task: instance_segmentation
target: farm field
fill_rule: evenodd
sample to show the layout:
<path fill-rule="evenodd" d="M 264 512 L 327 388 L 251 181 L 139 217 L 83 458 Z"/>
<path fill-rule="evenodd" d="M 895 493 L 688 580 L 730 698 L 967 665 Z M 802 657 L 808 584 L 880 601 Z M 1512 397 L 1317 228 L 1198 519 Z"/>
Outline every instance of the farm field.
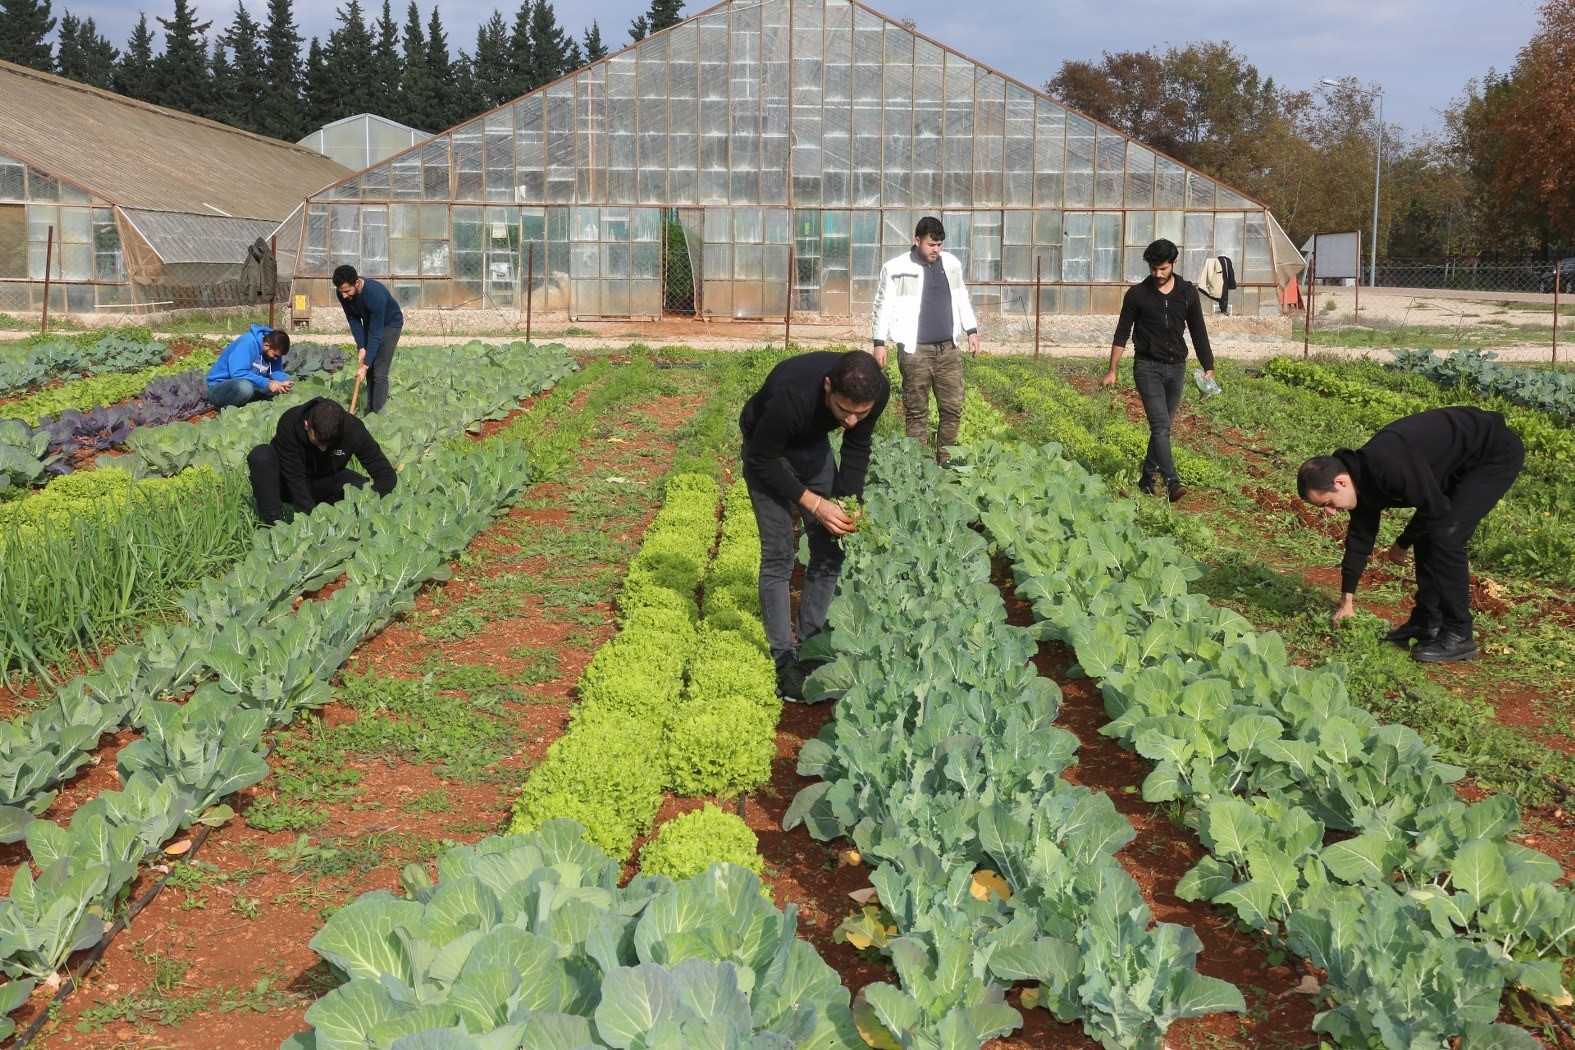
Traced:
<path fill-rule="evenodd" d="M 53 707 L 43 666 L 9 665 L 10 710 L 25 722 L 57 708 L 80 743 L 53 747 L 56 777 L 10 777 L 9 911 L 1 918 L 13 1019 L 41 1047 L 383 1046 L 432 1027 L 479 1026 L 476 988 L 453 994 L 438 948 L 532 913 L 563 957 L 539 987 L 576 986 L 553 1002 L 488 985 L 497 1028 L 515 1003 L 625 1031 L 668 981 L 630 963 L 633 944 L 731 1004 L 732 1024 L 789 1024 L 770 991 L 802 982 L 798 1046 L 882 1045 L 904 1027 L 923 1045 L 1253 1047 L 1396 1045 L 1570 1046 L 1575 866 L 1575 655 L 1567 413 L 1472 366 L 1437 379 L 1368 362 L 1288 361 L 1220 370 L 1224 396 L 1188 403 L 1175 437 L 1190 495 L 1177 507 L 1135 492 L 1143 415 L 1129 387 L 1099 392 L 1094 364 L 982 357 L 971 363 L 960 470 L 939 472 L 899 438 L 900 406 L 887 410 L 867 502 L 811 693 L 836 702 L 785 706 L 760 693 L 749 510 L 737 481 L 736 410 L 782 353 L 630 349 L 583 358 L 519 345 L 403 358 L 416 375 L 437 376 L 454 353 L 492 353 L 514 379 L 477 390 L 407 419 L 388 419 L 403 465 L 400 490 L 239 541 L 281 568 L 267 594 L 180 591 L 125 614 L 102 639 L 131 655 L 99 657 L 67 637 L 50 667 L 99 666 L 91 686 L 64 684 Z M 1355 626 L 1329 631 L 1343 525 L 1296 504 L 1291 473 L 1304 456 L 1360 442 L 1390 417 L 1448 402 L 1507 409 L 1531 450 L 1525 474 L 1481 532 L 1473 561 L 1481 660 L 1425 669 L 1375 640 L 1408 598 L 1403 571 L 1368 570 Z M 143 808 L 132 864 L 39 829 L 132 795 Z M 131 452 L 174 478 L 205 468 L 221 479 L 242 440 L 205 440 L 159 448 Z M 51 1008 L 47 976 L 131 908 L 138 909 L 79 987 Z M 710 849 L 758 868 L 770 905 L 741 878 L 682 881 Z M 109 674 L 186 705 L 140 702 L 108 717 Z M 577 1046 L 575 1021 L 556 1021 L 499 1045 Z M 649 986 L 584 984 L 614 953 Z M 124 875 L 123 889 L 84 894 L 74 880 L 95 863 Z M 666 831 L 680 815 L 714 829 L 664 851 Z M 741 1006 L 724 958 L 762 979 Z M 252 668 L 197 656 L 203 646 L 252 656 Z M 392 903 L 428 908 L 395 936 Z M 505 870 L 536 889 L 490 896 Z M 580 819 L 596 845 L 582 845 L 553 817 Z M 350 1004 L 387 1027 L 356 1036 Z M 27 766 L 17 731 L 0 751 L 19 770 Z M 173 642 L 222 607 L 207 636 Z M 626 919 L 587 910 L 616 899 Z"/>

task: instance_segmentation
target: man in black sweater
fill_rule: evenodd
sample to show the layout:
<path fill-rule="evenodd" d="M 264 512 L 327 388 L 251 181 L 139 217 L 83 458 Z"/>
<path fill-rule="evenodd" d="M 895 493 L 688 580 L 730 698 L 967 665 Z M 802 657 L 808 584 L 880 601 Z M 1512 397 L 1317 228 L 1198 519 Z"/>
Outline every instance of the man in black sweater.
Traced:
<path fill-rule="evenodd" d="M 763 624 L 777 669 L 779 695 L 799 701 L 805 672 L 799 663 L 792 630 L 789 583 L 796 553 L 792 515 L 796 505 L 807 536 L 810 557 L 801 588 L 797 635 L 800 643 L 823 630 L 844 556 L 837 539 L 857 529 L 840 500 L 862 495 L 874 428 L 889 399 L 890 385 L 874 357 L 866 351 L 811 352 L 779 362 L 741 411 L 743 473 L 759 528 L 761 544 L 759 587 Z M 841 427 L 843 433 L 840 468 L 833 455 L 827 434 Z"/>
<path fill-rule="evenodd" d="M 1213 377 L 1213 359 L 1197 287 L 1173 272 L 1178 250 L 1173 242 L 1162 238 L 1151 243 L 1142 255 L 1152 271 L 1148 278 L 1130 287 L 1125 295 L 1113 342 L 1108 369 L 1100 384 L 1113 387 L 1117 380 L 1117 368 L 1130 334 L 1134 342 L 1133 381 L 1142 401 L 1151 432 L 1140 475 L 1139 490 L 1150 495 L 1156 491 L 1156 477 L 1164 479 L 1172 504 L 1187 494 L 1174 464 L 1170 440 L 1172 424 L 1179 408 L 1184 387 L 1187 352 L 1184 330 L 1190 331 L 1194 349 L 1207 377 Z"/>
<path fill-rule="evenodd" d="M 1415 660 L 1426 662 L 1452 662 L 1476 656 L 1469 605 L 1469 568 L 1465 547 L 1477 526 L 1510 487 L 1524 463 L 1524 444 L 1499 413 L 1468 407 L 1446 407 L 1415 414 L 1390 423 L 1358 450 L 1338 449 L 1332 455 L 1311 458 L 1298 470 L 1298 490 L 1302 499 L 1333 514 L 1343 510 L 1350 514 L 1341 569 L 1341 601 L 1333 616 L 1335 624 L 1354 613 L 1354 593 L 1374 545 L 1383 509 L 1410 506 L 1417 511 L 1386 555 L 1393 564 L 1405 564 L 1407 547 L 1415 548 L 1417 592 L 1410 620 L 1387 633 L 1384 640 L 1404 646 L 1416 638 Z"/>
<path fill-rule="evenodd" d="M 396 472 L 361 420 L 347 413 L 337 401 L 319 397 L 283 412 L 271 443 L 256 446 L 246 458 L 259 515 L 268 526 L 284 518 L 282 500 L 287 500 L 301 513 L 310 513 L 318 503 L 334 503 L 343 498 L 346 485 L 363 486 L 368 478 L 347 468 L 351 456 L 372 475 L 373 489 L 380 495 L 390 494 L 398 484 Z"/>

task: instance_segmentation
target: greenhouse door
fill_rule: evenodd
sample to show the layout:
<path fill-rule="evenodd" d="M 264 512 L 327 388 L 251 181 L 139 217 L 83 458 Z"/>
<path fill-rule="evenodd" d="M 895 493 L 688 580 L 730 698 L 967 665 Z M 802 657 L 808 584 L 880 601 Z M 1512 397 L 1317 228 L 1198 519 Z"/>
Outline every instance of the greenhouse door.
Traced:
<path fill-rule="evenodd" d="M 663 315 L 701 317 L 701 303 L 704 211 L 697 208 L 663 210 Z"/>

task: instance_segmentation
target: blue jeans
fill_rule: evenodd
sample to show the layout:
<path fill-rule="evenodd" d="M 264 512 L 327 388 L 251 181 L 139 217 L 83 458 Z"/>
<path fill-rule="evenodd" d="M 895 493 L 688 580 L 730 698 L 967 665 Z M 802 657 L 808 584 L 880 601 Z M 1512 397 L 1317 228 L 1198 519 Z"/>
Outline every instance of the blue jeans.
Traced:
<path fill-rule="evenodd" d="M 790 580 L 796 556 L 793 515 L 796 506 L 746 473 L 745 478 L 760 534 L 761 552 L 759 591 L 764 628 L 774 661 L 780 668 L 798 658 L 791 621 Z M 807 538 L 810 556 L 801 587 L 797 629 L 799 643 L 823 631 L 844 558 L 842 547 L 814 518 L 798 510 Z M 835 464 L 829 442 L 810 449 L 788 449 L 784 454 L 798 479 L 808 488 L 822 495 L 829 493 L 835 476 Z"/>
<path fill-rule="evenodd" d="M 266 400 L 275 396 L 264 389 L 259 387 L 246 379 L 231 379 L 215 384 L 209 384 L 206 395 L 209 401 L 219 407 L 236 407 L 243 406 L 254 400 Z"/>
<path fill-rule="evenodd" d="M 1170 440 L 1172 424 L 1180 405 L 1184 384 L 1185 362 L 1161 362 L 1143 358 L 1133 358 L 1134 384 L 1141 398 L 1150 429 L 1150 437 L 1142 468 L 1144 475 L 1159 473 L 1170 487 L 1179 484 L 1180 480 L 1174 464 Z"/>

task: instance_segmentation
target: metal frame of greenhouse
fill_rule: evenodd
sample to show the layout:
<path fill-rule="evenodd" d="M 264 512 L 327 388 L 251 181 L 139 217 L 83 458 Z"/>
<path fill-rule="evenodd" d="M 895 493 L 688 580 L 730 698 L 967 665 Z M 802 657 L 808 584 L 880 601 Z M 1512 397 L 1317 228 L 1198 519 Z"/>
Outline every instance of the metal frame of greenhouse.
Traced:
<path fill-rule="evenodd" d="M 1209 256 L 1230 255 L 1239 281 L 1235 313 L 1278 314 L 1280 293 L 1303 261 L 1265 206 L 852 0 L 730 0 L 448 131 L 309 197 L 279 230 L 280 272 L 289 264 L 317 302 L 331 302 L 330 272 L 342 262 L 385 281 L 406 307 L 523 310 L 528 289 L 533 309 L 581 319 L 664 317 L 842 319 L 868 314 L 882 262 L 908 247 L 917 218 L 934 213 L 946 224 L 946 248 L 961 257 L 981 314 L 1115 313 L 1127 284 L 1148 274 L 1140 252 L 1157 236 L 1181 246 L 1180 272 L 1196 275 Z"/>

